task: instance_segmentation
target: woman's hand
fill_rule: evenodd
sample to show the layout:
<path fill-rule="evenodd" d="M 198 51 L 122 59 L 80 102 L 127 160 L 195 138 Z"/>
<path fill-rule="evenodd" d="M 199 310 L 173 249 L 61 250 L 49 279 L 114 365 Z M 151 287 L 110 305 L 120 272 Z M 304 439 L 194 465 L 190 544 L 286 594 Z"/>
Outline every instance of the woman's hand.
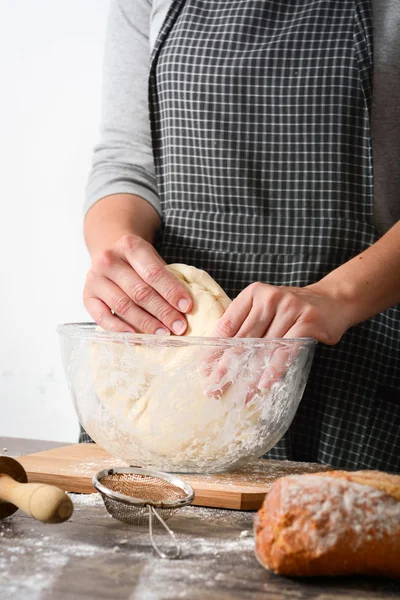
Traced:
<path fill-rule="evenodd" d="M 83 296 L 85 307 L 98 325 L 107 330 L 118 332 L 128 331 L 164 335 L 172 332 L 178 335 L 183 334 L 187 327 L 187 321 L 183 314 L 190 311 L 192 307 L 192 298 L 188 292 L 171 273 L 165 269 L 165 263 L 157 253 L 151 244 L 138 235 L 125 234 L 108 249 L 96 250 L 92 251 L 92 266 L 87 276 Z"/>
<path fill-rule="evenodd" d="M 255 283 L 247 287 L 230 305 L 217 324 L 212 335 L 216 337 L 261 338 L 291 338 L 310 337 L 326 344 L 336 344 L 351 324 L 347 318 L 344 303 L 329 294 L 320 283 L 302 288 L 279 286 L 279 287 L 261 283 Z M 245 405 L 249 402 L 257 392 L 268 389 L 283 376 L 287 369 L 287 362 L 290 356 L 290 349 L 284 346 L 278 347 L 272 352 L 266 367 L 264 352 L 253 359 L 253 365 L 255 380 L 247 383 Z M 225 352 L 208 377 L 208 395 L 219 398 L 231 384 L 231 377 L 226 378 L 232 370 L 232 365 L 239 364 L 237 353 L 241 351 L 233 349 Z"/>
<path fill-rule="evenodd" d="M 312 337 L 326 344 L 332 345 L 337 343 L 347 329 L 363 321 L 400 302 L 400 220 L 386 234 L 365 250 L 329 273 L 321 280 L 304 288 L 290 287 L 278 287 L 260 283 L 251 284 L 234 300 L 218 323 L 213 335 L 223 337 L 264 337 L 271 338 Z"/>
<path fill-rule="evenodd" d="M 303 288 L 279 286 L 274 286 L 257 282 L 252 284 L 242 291 L 231 304 L 219 321 L 212 335 L 218 337 L 275 338 L 287 338 L 310 337 L 329 345 L 336 344 L 350 325 L 349 321 L 346 317 L 345 306 L 337 299 L 314 284 Z"/>

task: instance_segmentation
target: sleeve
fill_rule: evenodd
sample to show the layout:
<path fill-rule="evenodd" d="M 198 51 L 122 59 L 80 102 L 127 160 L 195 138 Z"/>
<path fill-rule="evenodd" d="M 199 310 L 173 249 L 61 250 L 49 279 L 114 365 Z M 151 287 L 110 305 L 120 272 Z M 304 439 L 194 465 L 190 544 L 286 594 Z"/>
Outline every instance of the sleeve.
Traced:
<path fill-rule="evenodd" d="M 94 203 L 108 195 L 119 193 L 129 193 L 139 195 L 151 204 L 160 215 L 161 211 L 157 190 L 153 158 L 148 107 L 148 78 L 150 54 L 149 36 L 151 4 L 150 0 L 111 0 L 106 37 L 103 73 L 102 110 L 99 142 L 94 149 L 93 162 L 86 189 L 85 214 Z"/>

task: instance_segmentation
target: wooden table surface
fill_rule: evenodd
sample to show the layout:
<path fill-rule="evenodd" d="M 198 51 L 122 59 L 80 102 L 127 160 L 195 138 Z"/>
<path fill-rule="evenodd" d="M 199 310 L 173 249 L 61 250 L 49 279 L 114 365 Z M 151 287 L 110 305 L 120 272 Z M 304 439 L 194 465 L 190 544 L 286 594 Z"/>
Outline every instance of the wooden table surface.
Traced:
<path fill-rule="evenodd" d="M 162 600 L 166 599 L 221 600 L 235 599 L 246 600 L 304 600 L 400 598 L 400 584 L 387 580 L 363 577 L 304 579 L 300 580 L 276 576 L 263 569 L 257 562 L 253 553 L 252 524 L 254 513 L 191 507 L 182 508 L 168 521 L 182 544 L 183 559 L 173 561 L 160 560 L 151 549 L 146 527 L 134 528 L 110 518 L 98 495 L 74 495 L 75 512 L 69 521 L 60 525 L 45 525 L 29 518 L 20 512 L 0 522 L 0 600 L 75 600 L 79 598 L 113 600 Z M 0 451 L 14 456 L 42 450 L 62 444 L 0 437 Z"/>

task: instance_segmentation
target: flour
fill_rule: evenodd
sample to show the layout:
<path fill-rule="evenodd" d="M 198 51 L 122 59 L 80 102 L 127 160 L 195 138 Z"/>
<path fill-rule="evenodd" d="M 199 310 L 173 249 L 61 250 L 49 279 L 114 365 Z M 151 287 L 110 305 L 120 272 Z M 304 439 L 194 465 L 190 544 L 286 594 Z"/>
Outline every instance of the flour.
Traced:
<path fill-rule="evenodd" d="M 26 541 L 20 543 L 15 545 L 11 545 L 8 551 L 12 555 L 5 558 L 0 558 L 0 568 L 1 598 L 5 600 L 11 600 L 29 598 L 29 600 L 41 600 L 43 592 L 50 589 L 56 580 L 59 573 L 67 564 L 69 560 L 68 556 L 48 551 L 42 551 L 41 546 L 37 547 L 34 543 L 34 548 Z M 30 558 L 29 565 L 29 571 L 22 576 L 19 574 L 19 566 L 22 558 L 25 554 L 29 554 Z"/>
<path fill-rule="evenodd" d="M 157 561 L 153 558 L 147 562 L 140 574 L 134 590 L 128 600 L 158 600 L 165 597 L 171 598 L 166 593 L 166 581 L 173 585 L 174 598 L 181 598 L 190 599 L 194 597 L 193 593 L 196 586 L 200 586 L 203 594 L 204 588 L 209 589 L 210 593 L 214 590 L 219 590 L 224 583 L 230 585 L 234 576 L 230 571 L 224 573 L 220 571 L 213 575 L 209 566 L 211 561 L 221 561 L 221 566 L 228 564 L 231 556 L 235 555 L 235 560 L 239 556 L 244 563 L 249 562 L 254 564 L 254 542 L 252 538 L 241 539 L 238 534 L 235 539 L 227 539 L 219 536 L 209 538 L 194 536 L 179 535 L 179 539 L 185 552 L 183 560 L 174 562 L 173 571 L 167 561 Z M 222 597 L 232 597 L 228 593 Z"/>
<path fill-rule="evenodd" d="M 219 489 L 228 491 L 230 487 L 237 489 L 238 477 L 240 477 L 240 485 L 248 489 L 259 488 L 267 489 L 278 478 L 288 475 L 319 472 L 329 470 L 328 466 L 319 464 L 305 463 L 290 461 L 279 461 L 264 459 L 249 460 L 244 466 L 239 466 L 235 471 L 226 473 L 206 474 L 201 474 L 201 485 L 205 488 Z M 185 474 L 181 476 L 185 479 Z M 190 483 L 190 476 L 188 476 L 189 481 Z"/>
<path fill-rule="evenodd" d="M 74 508 L 85 507 L 92 507 L 104 505 L 100 494 L 98 493 L 87 494 L 69 493 L 69 496 L 74 504 Z"/>
<path fill-rule="evenodd" d="M 85 460 L 78 463 L 71 470 L 71 465 L 67 464 L 66 465 L 58 464 L 57 467 L 60 474 L 64 472 L 69 475 L 69 474 L 86 477 L 92 476 L 101 470 L 108 468 L 123 467 L 127 466 L 127 463 L 116 458 L 104 458 L 103 455 L 100 459 L 96 459 L 89 461 Z"/>
<path fill-rule="evenodd" d="M 152 549 L 147 526 L 131 527 L 109 518 L 99 494 L 69 494 L 76 508 L 71 520 L 61 526 L 67 533 L 71 522 L 76 524 L 72 534 L 59 536 L 55 526 L 42 527 L 45 535 L 38 535 L 38 529 L 16 529 L 17 517 L 11 517 L 0 522 L 0 529 L 4 536 L 0 538 L 0 594 L 1 600 L 40 600 L 48 597 L 51 589 L 57 590 L 57 581 L 65 579 L 69 570 L 73 570 L 77 560 L 89 569 L 109 567 L 111 573 L 129 572 L 133 568 L 134 582 L 130 598 L 140 600 L 153 597 L 159 599 L 164 597 L 167 590 L 173 587 L 176 598 L 190 598 L 191 586 L 199 585 L 208 589 L 217 588 L 232 576 L 221 572 L 223 564 L 235 561 L 254 563 L 254 541 L 252 535 L 241 539 L 240 532 L 251 529 L 252 515 L 247 512 L 187 506 L 177 511 L 168 522 L 182 547 L 182 559 L 170 562 L 159 559 Z M 95 527 L 107 525 L 107 535 L 99 539 L 95 536 L 91 537 L 91 524 L 86 523 L 89 515 L 93 515 Z M 170 539 L 160 527 L 153 532 L 161 548 L 168 550 Z M 212 575 L 209 567 L 217 560 L 221 562 L 221 570 Z M 3 557 L 1 551 L 7 545 L 7 556 Z M 30 523 L 24 517 L 22 524 Z M 7 596 L 2 595 L 3 590 L 7 590 Z M 77 523 L 81 524 L 81 528 L 76 528 Z M 91 543 L 92 538 L 99 541 Z"/>

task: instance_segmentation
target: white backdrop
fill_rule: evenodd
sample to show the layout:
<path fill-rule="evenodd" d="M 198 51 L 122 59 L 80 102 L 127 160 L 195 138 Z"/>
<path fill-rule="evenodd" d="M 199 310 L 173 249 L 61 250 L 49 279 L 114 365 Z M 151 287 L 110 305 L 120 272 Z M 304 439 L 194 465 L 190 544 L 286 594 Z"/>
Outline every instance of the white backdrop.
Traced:
<path fill-rule="evenodd" d="M 62 369 L 56 327 L 59 322 L 89 320 L 81 299 L 83 282 L 89 262 L 82 238 L 82 207 L 86 180 L 91 160 L 91 150 L 97 139 L 100 104 L 99 98 L 104 34 L 109 0 L 69 0 L 63 3 L 52 0 L 0 0 L 0 178 L 1 228 L 0 243 L 1 277 L 0 312 L 1 326 L 0 389 L 1 406 L 0 435 L 71 441 L 77 440 L 78 425 Z"/>

